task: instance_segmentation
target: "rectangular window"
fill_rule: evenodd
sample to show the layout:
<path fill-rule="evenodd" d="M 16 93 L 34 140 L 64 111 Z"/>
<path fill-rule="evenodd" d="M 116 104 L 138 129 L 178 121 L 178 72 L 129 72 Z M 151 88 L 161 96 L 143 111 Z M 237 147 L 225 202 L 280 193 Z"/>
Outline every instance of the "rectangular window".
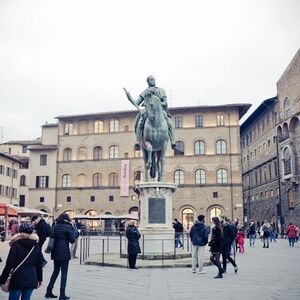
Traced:
<path fill-rule="evenodd" d="M 195 116 L 195 127 L 203 127 L 203 116 L 199 115 Z"/>
<path fill-rule="evenodd" d="M 67 135 L 71 135 L 73 132 L 73 124 L 71 123 L 66 123 L 64 126 L 64 134 Z"/>
<path fill-rule="evenodd" d="M 90 200 L 91 202 L 95 202 L 95 196 L 90 196 Z"/>
<path fill-rule="evenodd" d="M 22 148 L 22 153 L 27 153 L 27 145 L 23 145 Z"/>
<path fill-rule="evenodd" d="M 47 155 L 40 155 L 40 166 L 46 166 L 47 164 Z"/>
<path fill-rule="evenodd" d="M 220 115 L 217 115 L 217 126 L 224 126 L 224 117 L 221 113 Z"/>
<path fill-rule="evenodd" d="M 114 200 L 114 196 L 113 195 L 109 195 L 109 202 L 113 202 Z"/>
<path fill-rule="evenodd" d="M 182 128 L 182 117 L 175 117 L 175 128 Z"/>
<path fill-rule="evenodd" d="M 20 195 L 19 198 L 19 206 L 21 207 L 25 207 L 25 195 Z"/>
<path fill-rule="evenodd" d="M 67 196 L 66 200 L 67 202 L 71 202 L 71 196 Z"/>
<path fill-rule="evenodd" d="M 36 188 L 48 188 L 49 180 L 49 176 L 36 176 Z"/>
<path fill-rule="evenodd" d="M 0 165 L 0 174 L 3 174 L 4 176 L 5 172 L 5 167 L 2 165 Z"/>
<path fill-rule="evenodd" d="M 44 202 L 44 197 L 40 197 L 40 201 L 41 203 Z"/>
<path fill-rule="evenodd" d="M 218 192 L 213 192 L 213 198 L 218 198 Z"/>
<path fill-rule="evenodd" d="M 8 166 L 6 169 L 6 176 L 11 176 L 11 170 Z"/>

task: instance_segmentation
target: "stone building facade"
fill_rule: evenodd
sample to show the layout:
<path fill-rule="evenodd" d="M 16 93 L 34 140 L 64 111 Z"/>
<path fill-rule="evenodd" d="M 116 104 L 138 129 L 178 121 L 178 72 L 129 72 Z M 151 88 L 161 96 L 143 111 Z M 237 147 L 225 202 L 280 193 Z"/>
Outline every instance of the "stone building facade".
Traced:
<path fill-rule="evenodd" d="M 144 167 L 141 152 L 134 149 L 135 138 L 134 129 L 136 111 L 123 111 L 119 112 L 79 115 L 63 116 L 57 117 L 58 121 L 56 196 L 55 201 L 55 214 L 67 211 L 71 214 L 109 214 L 118 215 L 127 214 L 138 209 L 139 199 L 132 189 L 135 183 L 143 180 Z M 234 104 L 230 105 L 185 107 L 170 108 L 175 129 L 177 149 L 173 151 L 169 145 L 166 156 L 165 181 L 178 183 L 178 187 L 173 197 L 173 217 L 183 221 L 185 228 L 189 229 L 198 214 L 204 214 L 209 221 L 212 216 L 223 213 L 232 218 L 237 217 L 241 219 L 243 214 L 242 201 L 241 159 L 240 146 L 240 132 L 239 121 L 249 108 L 249 104 Z M 127 196 L 121 196 L 120 192 L 121 170 L 122 161 L 128 161 L 129 167 L 129 192 Z"/>
<path fill-rule="evenodd" d="M 277 96 L 273 98 L 265 100 L 241 126 L 241 139 L 243 174 L 244 217 L 246 222 L 252 219 L 261 224 L 264 219 L 276 223 L 280 226 L 293 222 L 300 225 L 300 201 L 299 186 L 300 164 L 299 160 L 300 152 L 300 128 L 299 124 L 300 102 L 300 50 L 299 50 L 277 83 Z"/>

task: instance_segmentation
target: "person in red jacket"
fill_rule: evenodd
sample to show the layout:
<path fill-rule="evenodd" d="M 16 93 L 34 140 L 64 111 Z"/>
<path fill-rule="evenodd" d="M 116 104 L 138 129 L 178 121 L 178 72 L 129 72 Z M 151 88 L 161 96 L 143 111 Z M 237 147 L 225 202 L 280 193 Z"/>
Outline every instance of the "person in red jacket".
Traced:
<path fill-rule="evenodd" d="M 237 241 L 239 249 L 239 253 L 244 253 L 244 244 L 245 234 L 241 228 L 240 228 L 237 234 Z"/>
<path fill-rule="evenodd" d="M 287 229 L 287 234 L 289 242 L 289 246 L 292 247 L 294 247 L 295 240 L 297 236 L 296 226 L 291 223 L 290 223 Z"/>

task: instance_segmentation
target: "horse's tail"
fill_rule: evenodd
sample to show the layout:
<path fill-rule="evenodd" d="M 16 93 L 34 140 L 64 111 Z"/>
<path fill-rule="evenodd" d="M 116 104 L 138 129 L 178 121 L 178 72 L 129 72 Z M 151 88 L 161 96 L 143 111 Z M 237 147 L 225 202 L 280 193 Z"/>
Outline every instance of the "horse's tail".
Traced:
<path fill-rule="evenodd" d="M 156 165 L 154 151 L 152 154 L 152 162 L 150 170 L 150 174 L 151 178 L 155 178 L 156 174 Z"/>

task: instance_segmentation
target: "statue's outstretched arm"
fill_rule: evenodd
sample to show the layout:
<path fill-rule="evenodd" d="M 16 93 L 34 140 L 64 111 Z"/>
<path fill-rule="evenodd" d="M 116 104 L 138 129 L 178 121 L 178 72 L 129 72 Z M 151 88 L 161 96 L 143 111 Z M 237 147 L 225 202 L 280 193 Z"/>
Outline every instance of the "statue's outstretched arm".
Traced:
<path fill-rule="evenodd" d="M 133 99 L 130 94 L 126 89 L 127 88 L 123 88 L 123 90 L 124 90 L 127 97 L 130 102 L 139 110 L 140 110 L 139 106 L 138 105 Z"/>

